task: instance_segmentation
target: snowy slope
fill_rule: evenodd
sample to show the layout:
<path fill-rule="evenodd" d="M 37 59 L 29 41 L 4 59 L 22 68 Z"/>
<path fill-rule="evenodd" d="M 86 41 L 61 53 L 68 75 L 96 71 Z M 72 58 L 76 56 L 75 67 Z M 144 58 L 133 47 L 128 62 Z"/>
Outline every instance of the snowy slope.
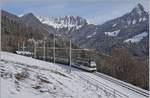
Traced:
<path fill-rule="evenodd" d="M 72 68 L 72 74 L 75 74 L 83 78 L 89 82 L 87 83 L 90 83 L 96 85 L 96 87 L 100 89 L 100 88 L 106 91 L 107 91 L 108 97 L 110 93 L 112 94 L 113 92 L 113 95 L 115 90 L 115 98 L 121 98 L 119 97 L 124 98 L 149 98 L 145 96 L 144 96 L 141 94 L 134 91 L 123 86 L 117 84 L 104 78 L 103 78 L 96 73 L 98 72 L 94 73 L 91 73 L 87 72 L 74 68 Z M 112 79 L 120 82 L 124 84 L 142 91 L 147 93 L 150 92 L 143 89 L 140 88 L 128 83 L 122 81 L 109 76 L 105 75 L 106 76 Z M 65 68 L 66 70 L 68 67 L 64 65 L 60 65 L 60 66 Z M 104 98 L 106 97 L 101 97 Z M 101 74 L 103 75 L 105 74 Z M 93 96 L 92 98 L 94 98 Z M 109 96 L 108 98 L 110 98 Z"/>
<path fill-rule="evenodd" d="M 96 35 L 97 32 L 92 33 L 94 34 L 89 35 L 86 37 L 87 39 L 92 37 Z"/>
<path fill-rule="evenodd" d="M 97 89 L 97 87 L 86 81 L 81 77 L 76 74 L 71 73 L 71 75 L 66 68 L 62 67 L 59 65 L 34 59 L 29 57 L 26 57 L 6 52 L 1 52 L 1 59 L 2 59 L 0 63 L 1 77 L 1 98 L 100 98 L 98 97 L 107 98 L 109 95 L 109 98 L 113 98 L 113 95 L 108 93 L 106 90 L 102 89 Z"/>
<path fill-rule="evenodd" d="M 144 37 L 148 36 L 148 33 L 147 32 L 143 32 L 143 33 L 137 35 L 131 38 L 125 40 L 124 42 L 128 43 L 129 42 L 133 43 L 140 42 Z"/>
<path fill-rule="evenodd" d="M 105 35 L 112 36 L 117 36 L 119 34 L 120 30 L 115 30 L 117 31 L 109 32 L 105 32 Z"/>

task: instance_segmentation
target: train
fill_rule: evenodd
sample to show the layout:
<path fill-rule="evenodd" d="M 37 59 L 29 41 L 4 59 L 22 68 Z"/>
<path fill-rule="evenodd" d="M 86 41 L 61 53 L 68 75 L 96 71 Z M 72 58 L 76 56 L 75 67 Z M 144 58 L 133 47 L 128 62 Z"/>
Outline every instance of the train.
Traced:
<path fill-rule="evenodd" d="M 93 72 L 97 70 L 97 66 L 95 61 L 91 59 L 87 59 L 77 58 L 72 60 L 71 61 L 71 66 L 75 67 L 76 68 L 84 70 L 89 72 Z M 55 63 L 63 64 L 68 65 L 70 64 L 70 62 L 69 58 L 65 57 L 55 57 Z M 42 57 L 44 56 L 36 56 L 36 59 L 44 60 L 50 62 L 53 62 L 54 61 L 53 57 L 49 56 L 46 56 L 45 59 Z M 26 52 L 18 51 L 16 53 L 20 55 L 22 55 L 32 57 L 34 58 L 33 53 L 29 52 L 24 51 Z"/>
<path fill-rule="evenodd" d="M 72 65 L 73 66 L 77 68 L 82 69 L 87 71 L 92 72 L 97 70 L 96 62 L 93 60 L 88 60 L 90 59 L 86 60 L 84 60 L 78 59 L 74 61 Z"/>
<path fill-rule="evenodd" d="M 78 59 L 80 58 L 72 60 L 71 65 L 72 66 L 76 68 L 91 72 L 93 72 L 97 70 L 97 66 L 95 61 L 90 59 L 80 59 L 82 58 Z M 69 58 L 60 57 L 62 58 L 58 57 L 56 57 L 55 60 L 56 63 L 68 65 L 70 64 L 70 62 Z"/>

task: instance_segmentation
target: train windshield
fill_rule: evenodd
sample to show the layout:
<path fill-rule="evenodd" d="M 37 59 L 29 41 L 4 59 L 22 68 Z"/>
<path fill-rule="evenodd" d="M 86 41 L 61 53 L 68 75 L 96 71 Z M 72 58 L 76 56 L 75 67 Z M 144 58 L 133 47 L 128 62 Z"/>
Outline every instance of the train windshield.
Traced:
<path fill-rule="evenodd" d="M 91 61 L 91 66 L 96 66 L 96 65 L 95 61 Z"/>

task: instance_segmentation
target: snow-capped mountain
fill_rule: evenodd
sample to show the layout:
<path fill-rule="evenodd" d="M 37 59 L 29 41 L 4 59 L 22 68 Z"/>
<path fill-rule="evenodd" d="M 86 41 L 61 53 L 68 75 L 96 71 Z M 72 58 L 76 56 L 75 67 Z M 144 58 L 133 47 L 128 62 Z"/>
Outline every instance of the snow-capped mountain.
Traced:
<path fill-rule="evenodd" d="M 44 16 L 38 16 L 37 18 L 43 23 L 54 27 L 55 28 L 69 28 L 76 27 L 77 29 L 83 26 L 84 25 L 88 24 L 87 23 L 86 19 L 82 18 L 78 16 L 71 16 L 57 17 L 52 17 L 48 16 L 50 17 Z"/>
<path fill-rule="evenodd" d="M 135 56 L 133 63 L 131 61 L 128 65 L 133 65 L 137 63 L 136 58 L 138 61 L 140 57 L 145 62 L 139 63 L 144 67 L 143 69 L 147 70 L 144 65 L 148 65 L 147 60 L 149 56 L 149 14 L 145 11 L 143 6 L 140 4 L 136 5 L 131 11 L 120 17 L 107 21 L 101 25 L 89 24 L 87 23 L 86 19 L 76 16 L 52 17 L 47 17 L 39 16 L 41 17 L 36 17 L 31 13 L 26 14 L 19 17 L 8 12 L 2 10 L 2 50 L 6 51 L 15 52 L 18 48 L 18 43 L 22 44 L 23 40 L 27 41 L 28 46 L 31 48 L 33 52 L 32 45 L 34 44 L 29 42 L 30 38 L 34 41 L 38 42 L 38 47 L 44 46 L 40 42 L 47 36 L 46 46 L 53 47 L 53 37 L 54 37 L 52 33 L 59 33 L 56 39 L 56 47 L 68 47 L 69 41 L 67 37 L 71 38 L 72 42 L 72 48 L 90 48 L 95 49 L 98 54 L 93 56 L 97 63 L 98 67 L 97 67 L 100 72 L 104 69 L 104 73 L 113 74 L 110 72 L 118 72 L 119 76 L 115 76 L 122 79 L 119 75 L 123 73 L 118 70 L 118 68 L 124 68 L 124 64 L 120 65 L 120 62 L 114 63 L 116 56 L 112 57 L 110 65 L 105 63 L 108 59 L 104 57 L 100 57 L 102 53 L 107 54 L 107 53 L 111 55 L 115 48 L 127 48 L 131 55 Z M 51 78 L 44 75 L 42 76 L 47 77 L 46 82 L 48 79 L 50 85 L 41 85 L 37 85 L 37 90 L 34 92 L 40 91 L 45 92 L 45 90 L 52 94 L 53 93 L 56 91 L 63 93 L 66 95 L 70 94 L 70 89 L 62 88 L 67 92 L 61 92 L 63 91 L 58 89 L 60 89 L 61 85 L 57 85 L 60 81 L 49 81 Z M 15 64 L 12 62 L 8 62 L 4 59 L 2 67 L 5 67 L 6 73 L 4 71 L 4 78 L 8 76 L 7 72 L 11 72 L 10 75 L 14 77 L 15 75 L 20 73 L 13 74 L 12 66 L 9 71 L 6 65 L 13 65 L 13 70 L 18 71 Z M 72 97 L 80 97 L 79 93 L 84 94 L 88 94 L 93 96 L 92 93 L 85 92 L 86 87 L 82 91 L 78 92 L 80 85 L 80 83 L 76 83 L 77 79 L 73 79 L 74 82 L 77 88 L 77 92 L 71 92 L 74 96 Z M 148 84 L 144 85 L 142 80 L 147 81 L 147 78 L 141 79 L 141 82 L 136 82 L 141 76 L 139 78 L 135 78 L 135 82 L 141 87 L 148 89 Z M 42 73 L 47 72 L 41 68 L 43 68 L 42 64 L 36 63 L 37 67 L 31 68 L 35 71 L 40 71 L 35 68 L 40 68 Z M 29 88 L 29 92 L 36 88 L 35 85 L 28 84 L 29 82 L 26 81 L 18 83 L 22 83 L 26 82 Z M 129 73 L 127 77 L 123 80 L 133 83 Z M 15 78 L 11 78 L 11 80 L 9 81 L 3 79 L 3 86 L 7 84 L 4 83 L 9 83 Z M 52 89 L 48 89 L 52 86 L 51 82 L 60 87 L 55 87 Z M 27 76 L 28 81 L 35 79 L 39 80 L 39 77 L 31 77 L 30 80 Z M 12 93 L 10 89 L 10 93 L 2 93 L 5 95 L 14 93 L 18 93 L 18 91 L 13 92 Z M 63 84 L 67 85 L 66 83 L 71 83 L 72 79 L 69 79 L 68 82 L 65 81 Z M 66 56 L 69 54 L 64 50 L 66 52 L 61 52 L 60 55 L 62 54 Z M 118 65 L 117 69 L 117 70 L 111 67 L 113 65 Z M 147 76 L 147 72 L 145 72 L 146 73 L 139 73 L 143 76 Z M 85 55 L 84 51 L 80 53 L 84 57 L 89 55 Z M 139 69 L 140 67 L 133 66 L 133 69 Z M 49 76 L 54 73 L 48 71 Z M 17 59 L 11 55 L 15 60 L 19 60 L 22 58 Z M 43 48 L 42 51 L 40 50 L 39 54 L 42 53 L 43 55 Z M 23 62 L 27 63 L 29 62 L 23 59 Z M 18 98 L 15 96 L 9 96 L 12 98 Z M 106 64 L 108 68 L 102 66 Z M 29 73 L 32 75 L 36 75 L 31 72 Z M 18 68 L 24 65 L 20 64 Z M 133 76 L 134 77 L 138 76 L 138 74 Z M 48 95 L 47 98 L 52 97 Z M 143 72 L 145 71 L 141 70 L 139 71 Z M 57 80 L 60 80 L 59 76 Z M 15 82 L 10 85 L 14 85 Z M 73 86 L 67 86 L 70 88 Z M 25 95 L 19 95 L 19 97 Z M 51 69 L 53 70 L 56 66 Z M 37 62 L 30 60 L 33 62 Z M 94 94 L 96 94 L 95 92 L 94 90 Z M 53 91 L 54 89 L 54 92 L 50 92 Z M 21 74 L 22 76 L 22 71 Z M 8 97 L 3 97 L 6 98 Z"/>
<path fill-rule="evenodd" d="M 147 40 L 147 38 L 149 34 L 148 26 L 149 24 L 149 18 L 148 12 L 144 10 L 144 8 L 141 4 L 137 4 L 131 11 L 127 13 L 120 17 L 107 21 L 101 25 L 87 24 L 89 25 L 84 26 L 77 30 L 73 32 L 69 32 L 70 35 L 68 36 L 70 37 L 81 46 L 85 48 L 94 48 L 99 49 L 105 52 L 110 52 L 112 48 L 117 47 L 128 47 L 124 44 L 130 44 L 125 42 L 131 41 L 133 43 L 131 44 L 142 43 L 136 47 L 142 47 L 143 44 L 147 44 L 145 43 L 148 41 L 144 41 L 145 39 Z M 139 49 L 140 51 L 140 48 L 137 48 L 134 50 Z M 148 32 L 143 34 L 143 32 Z"/>

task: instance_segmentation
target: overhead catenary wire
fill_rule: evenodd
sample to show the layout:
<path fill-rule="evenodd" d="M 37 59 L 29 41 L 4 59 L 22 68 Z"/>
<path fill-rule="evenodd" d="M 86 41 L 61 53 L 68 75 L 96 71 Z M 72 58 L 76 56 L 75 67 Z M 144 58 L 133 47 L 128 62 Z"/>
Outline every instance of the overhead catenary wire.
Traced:
<path fill-rule="evenodd" d="M 36 53 L 37 49 L 36 51 L 37 43 L 38 42 L 34 41 L 34 58 L 36 58 Z"/>

